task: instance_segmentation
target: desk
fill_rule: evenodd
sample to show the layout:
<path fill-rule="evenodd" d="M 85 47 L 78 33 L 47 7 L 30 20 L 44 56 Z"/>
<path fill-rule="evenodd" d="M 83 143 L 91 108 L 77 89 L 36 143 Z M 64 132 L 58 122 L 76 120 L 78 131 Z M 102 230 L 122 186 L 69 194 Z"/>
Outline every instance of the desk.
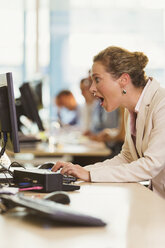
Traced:
<path fill-rule="evenodd" d="M 70 156 L 73 163 L 78 163 L 81 165 L 86 165 L 92 163 L 99 162 L 97 161 L 102 161 L 111 155 L 111 150 L 104 145 L 106 144 L 93 141 L 89 141 L 88 143 L 84 144 L 71 144 L 64 143 L 60 145 L 56 146 L 51 145 L 50 147 L 48 143 L 40 143 L 38 144 L 34 147 L 30 147 L 30 145 L 21 148 L 21 153 L 24 154 L 28 154 L 26 153 L 33 154 L 35 159 L 37 157 L 39 158 L 43 158 L 47 157 L 52 159 L 53 157 Z M 23 162 L 19 160 L 19 154 L 16 159 L 13 160 L 15 160 L 21 163 L 21 162 L 24 163 L 25 161 L 24 159 Z M 13 153 L 9 152 L 7 152 L 9 156 L 13 156 Z"/>
<path fill-rule="evenodd" d="M 135 183 L 81 183 L 81 188 L 79 192 L 74 192 L 70 193 L 71 205 L 75 209 L 94 214 L 106 220 L 108 224 L 106 227 L 70 227 L 56 225 L 43 221 L 30 218 L 23 213 L 12 212 L 0 217 L 0 243 L 2 248 L 55 248 L 53 247 L 62 248 L 66 247 L 69 248 L 93 248 L 91 247 L 100 248 L 165 248 L 165 201 L 145 187 L 139 184 Z"/>
<path fill-rule="evenodd" d="M 68 144 L 66 143 L 60 144 L 57 146 L 49 146 L 49 144 L 47 143 L 40 143 L 33 148 L 26 146 L 28 147 L 22 147 L 21 149 L 21 153 L 31 153 L 35 155 L 36 156 L 61 156 L 65 155 L 78 156 L 107 156 L 111 154 L 110 150 L 106 147 L 104 143 L 94 142 L 95 141 L 90 141 L 86 144 Z"/>

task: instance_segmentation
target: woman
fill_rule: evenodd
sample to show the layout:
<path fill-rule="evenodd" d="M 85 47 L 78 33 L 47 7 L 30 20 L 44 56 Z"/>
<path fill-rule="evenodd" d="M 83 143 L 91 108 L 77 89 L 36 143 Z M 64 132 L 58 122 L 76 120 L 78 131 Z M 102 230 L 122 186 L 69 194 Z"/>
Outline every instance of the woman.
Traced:
<path fill-rule="evenodd" d="M 101 106 L 108 112 L 112 111 L 120 106 L 125 107 L 125 141 L 120 154 L 109 160 L 91 165 L 83 167 L 69 163 L 58 162 L 52 169 L 55 171 L 62 167 L 61 173 L 75 176 L 85 181 L 98 182 L 137 182 L 147 180 L 151 180 L 151 188 L 165 198 L 165 195 L 165 114 L 165 89 L 160 87 L 159 83 L 154 78 L 148 78 L 145 74 L 144 69 L 148 61 L 147 56 L 140 52 L 131 52 L 118 47 L 109 47 L 94 57 L 92 71 L 92 77 L 93 81 L 90 90 L 100 101 Z"/>

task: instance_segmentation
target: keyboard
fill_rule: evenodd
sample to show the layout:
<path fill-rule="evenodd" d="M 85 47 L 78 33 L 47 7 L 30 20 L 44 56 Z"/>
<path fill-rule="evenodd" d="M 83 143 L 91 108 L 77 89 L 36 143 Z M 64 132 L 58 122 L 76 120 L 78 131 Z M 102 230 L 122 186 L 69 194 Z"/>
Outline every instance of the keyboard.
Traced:
<path fill-rule="evenodd" d="M 68 184 L 76 181 L 78 179 L 76 177 L 69 175 L 63 175 L 63 183 L 68 183 Z M 47 173 L 51 172 L 59 174 L 61 170 L 61 169 L 56 172 L 53 172 L 50 167 L 49 169 L 33 168 L 35 169 L 32 169 L 37 171 L 38 169 L 42 170 L 42 171 Z"/>
<path fill-rule="evenodd" d="M 84 226 L 105 226 L 106 224 L 104 221 L 99 218 L 76 211 L 72 209 L 68 206 L 66 206 L 47 200 L 35 198 L 30 198 L 30 197 L 19 194 L 13 196 L 5 195 L 1 195 L 0 197 L 2 201 L 2 203 L 6 206 L 10 206 L 10 208 L 18 206 L 26 207 L 28 209 L 33 210 L 34 215 L 41 215 L 55 221 L 64 223 L 68 224 Z"/>

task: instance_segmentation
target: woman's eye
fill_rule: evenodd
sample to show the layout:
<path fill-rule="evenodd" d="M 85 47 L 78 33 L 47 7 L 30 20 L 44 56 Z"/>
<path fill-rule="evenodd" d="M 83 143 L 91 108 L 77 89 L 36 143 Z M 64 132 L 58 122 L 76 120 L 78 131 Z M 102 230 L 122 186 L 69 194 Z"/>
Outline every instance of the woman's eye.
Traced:
<path fill-rule="evenodd" d="M 99 78 L 97 76 L 95 79 L 96 83 L 99 83 Z"/>

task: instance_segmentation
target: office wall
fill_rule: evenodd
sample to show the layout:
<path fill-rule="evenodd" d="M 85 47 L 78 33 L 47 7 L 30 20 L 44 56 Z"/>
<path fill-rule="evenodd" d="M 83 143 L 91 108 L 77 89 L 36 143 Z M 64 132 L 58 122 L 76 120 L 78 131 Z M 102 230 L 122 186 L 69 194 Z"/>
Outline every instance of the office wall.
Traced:
<path fill-rule="evenodd" d="M 94 0 L 13 0 L 0 1 L 0 27 L 1 31 L 0 48 L 0 72 L 9 71 L 13 71 L 15 81 L 17 85 L 21 84 L 23 80 L 29 80 L 37 76 L 45 78 L 45 95 L 46 106 L 53 105 L 53 97 L 60 89 L 65 88 L 71 89 L 81 103 L 82 99 L 79 89 L 79 82 L 82 77 L 86 76 L 88 71 L 92 64 L 92 57 L 100 50 L 110 45 L 116 45 L 124 47 L 131 50 L 143 50 L 148 56 L 150 61 L 147 67 L 147 74 L 155 77 L 165 86 L 165 23 L 164 19 L 165 13 L 165 3 L 161 0 L 153 1 L 155 0 Z M 37 20 L 37 3 L 38 5 L 38 40 L 36 34 Z M 50 112 L 53 117 L 54 114 L 53 106 Z M 36 66 L 36 59 L 38 59 L 38 69 Z M 37 54 L 36 49 L 38 49 L 38 58 L 36 58 Z"/>
<path fill-rule="evenodd" d="M 50 62 L 51 66 L 50 68 L 52 97 L 61 88 L 70 88 L 80 101 L 82 100 L 79 88 L 79 83 L 81 78 L 87 75 L 87 73 L 92 64 L 92 57 L 102 49 L 110 45 L 115 45 L 124 47 L 133 51 L 138 50 L 145 52 L 148 56 L 150 61 L 147 67 L 147 75 L 156 77 L 162 85 L 165 85 L 165 61 L 164 57 L 165 53 L 165 44 L 164 40 L 165 34 L 164 20 L 165 8 L 165 3 L 160 0 L 156 1 L 126 0 L 119 0 L 113 1 L 99 0 L 95 1 L 89 0 L 82 1 L 78 0 L 67 0 L 63 1 L 55 0 L 51 0 L 52 5 L 50 7 L 51 11 L 56 8 L 54 14 L 56 17 L 51 17 L 50 25 L 51 45 L 50 55 L 52 59 Z M 53 63 L 53 58 L 56 60 Z"/>

